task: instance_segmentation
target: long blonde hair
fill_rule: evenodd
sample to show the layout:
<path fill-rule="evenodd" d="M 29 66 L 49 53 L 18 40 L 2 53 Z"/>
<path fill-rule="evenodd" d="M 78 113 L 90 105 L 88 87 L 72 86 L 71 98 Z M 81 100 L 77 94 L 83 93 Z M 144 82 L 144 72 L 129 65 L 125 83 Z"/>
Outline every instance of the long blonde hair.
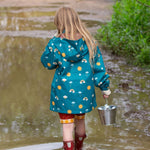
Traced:
<path fill-rule="evenodd" d="M 96 52 L 96 46 L 94 38 L 91 35 L 88 31 L 83 23 L 80 19 L 77 13 L 72 8 L 68 7 L 61 7 L 56 13 L 54 20 L 54 24 L 56 25 L 58 32 L 58 36 L 61 36 L 64 31 L 65 31 L 65 38 L 72 40 L 75 40 L 75 35 L 76 33 L 80 33 L 85 40 L 86 43 L 88 47 L 90 57 L 90 61 L 92 61 Z"/>

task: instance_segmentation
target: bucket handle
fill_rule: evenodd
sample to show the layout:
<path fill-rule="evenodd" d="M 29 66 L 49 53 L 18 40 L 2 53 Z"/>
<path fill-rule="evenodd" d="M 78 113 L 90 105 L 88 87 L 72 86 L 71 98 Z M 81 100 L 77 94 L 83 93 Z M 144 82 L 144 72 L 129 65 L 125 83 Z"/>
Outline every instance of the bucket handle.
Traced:
<path fill-rule="evenodd" d="M 109 110 L 108 99 L 109 98 L 104 98 L 105 100 L 105 106 L 106 110 Z"/>
<path fill-rule="evenodd" d="M 108 98 L 104 98 L 105 100 L 106 105 L 108 105 Z"/>

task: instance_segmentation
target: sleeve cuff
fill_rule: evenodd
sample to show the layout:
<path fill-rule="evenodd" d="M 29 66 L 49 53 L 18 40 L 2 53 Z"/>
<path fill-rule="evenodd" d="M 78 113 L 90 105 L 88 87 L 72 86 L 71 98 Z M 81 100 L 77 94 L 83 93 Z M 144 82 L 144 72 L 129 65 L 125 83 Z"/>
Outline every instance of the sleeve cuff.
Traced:
<path fill-rule="evenodd" d="M 107 90 L 103 91 L 102 90 L 103 95 L 108 95 L 108 97 L 111 93 L 110 89 Z"/>

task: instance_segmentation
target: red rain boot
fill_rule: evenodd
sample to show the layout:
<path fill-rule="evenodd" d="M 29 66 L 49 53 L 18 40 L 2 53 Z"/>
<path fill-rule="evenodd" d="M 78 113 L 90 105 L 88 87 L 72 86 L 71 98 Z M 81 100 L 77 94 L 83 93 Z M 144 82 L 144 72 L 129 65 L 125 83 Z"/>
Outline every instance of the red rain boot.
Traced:
<path fill-rule="evenodd" d="M 64 144 L 63 149 L 66 150 L 74 150 L 74 142 L 72 141 L 64 141 L 63 144 Z"/>
<path fill-rule="evenodd" d="M 86 134 L 82 136 L 78 136 L 80 135 L 75 134 L 75 150 L 82 150 L 83 144 L 84 139 L 86 138 Z"/>

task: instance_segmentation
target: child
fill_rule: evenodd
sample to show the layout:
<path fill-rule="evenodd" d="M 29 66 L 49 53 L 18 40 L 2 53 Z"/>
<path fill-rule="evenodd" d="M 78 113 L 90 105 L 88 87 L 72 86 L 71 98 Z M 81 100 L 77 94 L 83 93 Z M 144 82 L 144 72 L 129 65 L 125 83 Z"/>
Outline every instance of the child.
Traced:
<path fill-rule="evenodd" d="M 109 86 L 109 75 L 106 73 L 101 53 L 98 47 L 93 39 L 79 18 L 77 13 L 71 8 L 67 7 L 62 7 L 57 12 L 54 20 L 54 24 L 56 25 L 58 32 L 57 36 L 55 36 L 51 39 L 46 47 L 44 52 L 41 57 L 41 61 L 44 66 L 48 69 L 56 69 L 53 81 L 51 87 L 50 110 L 59 113 L 60 121 L 63 125 L 63 141 L 65 150 L 82 150 L 83 141 L 86 136 L 85 127 L 85 114 L 93 110 L 97 106 L 96 101 L 94 85 L 98 87 L 102 90 L 104 98 L 108 97 L 111 92 L 108 88 Z M 75 143 L 73 140 L 73 131 L 75 131 Z"/>

